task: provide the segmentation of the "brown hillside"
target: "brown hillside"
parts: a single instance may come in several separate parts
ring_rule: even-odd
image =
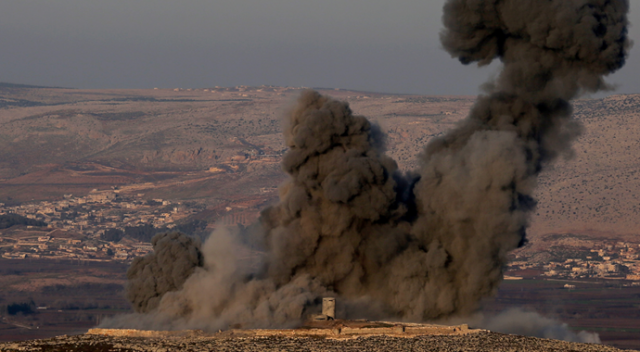
[[[0,202],[16,202],[60,198],[64,193],[85,194],[94,188],[105,189],[115,186],[131,192],[143,192],[149,197],[196,200],[213,206],[256,199],[261,206],[277,195],[276,188],[284,177],[278,164],[285,148],[281,135],[280,113],[299,92],[298,88],[266,87],[236,87],[186,90],[86,90],[31,88],[0,88],[0,147],[4,151],[0,156]],[[541,174],[538,192],[539,205],[532,220],[531,234],[575,232],[617,236],[638,234],[640,230],[640,121],[640,95],[624,95],[598,100],[580,100],[575,103],[575,117],[584,124],[584,132],[574,145],[574,157],[556,161]],[[466,115],[475,97],[416,96],[369,93],[340,90],[322,90],[326,94],[350,102],[353,111],[378,123],[387,134],[388,151],[404,171],[418,167],[416,156],[430,139],[443,133]]]

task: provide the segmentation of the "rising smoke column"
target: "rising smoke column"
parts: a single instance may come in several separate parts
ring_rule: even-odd
[[[404,180],[398,175],[396,162],[384,154],[384,143],[382,133],[364,117],[353,115],[347,104],[308,90],[301,93],[296,105],[286,113],[285,137],[289,150],[284,157],[283,168],[291,177],[281,188],[280,203],[264,210],[259,224],[241,234],[235,229],[221,229],[213,233],[201,248],[194,248],[203,255],[203,263],[189,273],[180,290],[155,290],[158,252],[133,263],[130,272],[138,274],[130,285],[129,298],[135,307],[142,306],[149,298],[155,304],[148,309],[135,309],[149,315],[108,322],[102,326],[168,329],[198,328],[212,330],[234,326],[251,327],[278,327],[295,325],[318,306],[325,295],[339,295],[345,298],[342,302],[343,316],[358,309],[365,300],[369,310],[386,312],[384,303],[365,299],[374,288],[371,283],[385,281],[381,269],[410,242],[409,233],[410,225],[402,220],[407,211],[396,190],[403,188]],[[261,250],[265,254],[252,265],[242,263],[237,254],[249,250],[240,238],[252,238],[250,246]]]
[[[412,180],[394,182],[395,165],[371,141],[374,134],[362,135],[345,144],[350,125],[334,118],[341,115],[319,105],[327,99],[316,98],[317,104],[306,104],[304,95],[292,119],[293,128],[286,131],[290,151],[284,159],[284,168],[292,177],[275,217],[281,223],[268,231],[272,244],[271,276],[280,284],[300,273],[309,273],[346,299],[368,296],[383,304],[387,313],[414,320],[430,319],[469,314],[476,310],[480,299],[493,293],[499,284],[508,252],[524,244],[529,213],[535,206],[533,195],[537,174],[559,154],[569,152],[570,141],[581,131],[579,125],[571,119],[571,107],[568,101],[583,92],[593,92],[606,87],[602,77],[623,66],[629,44],[626,37],[628,1],[580,0],[545,1],[533,0],[490,1],[452,0],[445,5],[443,43],[446,49],[463,63],[487,64],[498,57],[504,65],[503,71],[461,124],[443,137],[430,142],[422,155],[419,181],[408,199],[397,196],[411,190],[399,186],[412,184]],[[414,221],[402,212],[416,207],[418,216]],[[328,104],[346,112],[345,104],[332,102]]]
[[[398,201],[396,176],[397,164],[385,154],[382,136],[375,125],[362,116],[354,116],[346,103],[333,100],[314,91],[306,91],[301,94],[296,107],[289,113],[288,125],[285,129],[285,137],[289,150],[284,157],[283,168],[292,178],[282,187],[280,204],[263,212],[262,220],[266,230],[266,244],[270,254],[268,274],[280,286],[298,275],[310,275],[338,293],[358,295],[364,293],[360,283],[369,277],[373,268],[388,260],[387,256],[398,252],[401,244],[407,241],[405,234],[396,230],[396,222],[406,211],[404,205]],[[379,253],[375,253],[375,245],[383,245]]]
[[[169,328],[225,328],[239,324],[245,327],[271,327],[292,324],[314,310],[324,295],[338,295],[345,318],[390,317],[417,321],[467,315],[477,310],[479,301],[497,289],[508,252],[524,244],[529,213],[535,206],[533,193],[540,170],[557,156],[570,153],[569,144],[581,129],[571,118],[570,100],[580,94],[606,88],[603,77],[623,66],[629,45],[626,34],[628,4],[626,0],[450,0],[445,4],[443,46],[464,64],[475,62],[484,65],[497,58],[505,65],[499,77],[487,87],[487,94],[480,97],[467,118],[445,136],[431,141],[420,156],[421,166],[416,173],[401,175],[394,161],[384,154],[384,138],[380,131],[363,117],[354,115],[346,104],[307,90],[301,94],[296,106],[286,114],[285,140],[289,148],[282,165],[291,178],[281,187],[280,202],[265,210],[250,234],[215,233],[203,246],[204,266],[196,268],[181,289],[162,294],[156,309],[151,309],[154,323],[165,322]],[[264,252],[256,266],[244,268],[233,253],[243,245],[237,238],[254,238],[251,246]],[[137,279],[145,283],[154,272],[149,269]]]
[[[491,294],[496,288],[502,276],[501,268],[506,261],[506,253],[524,243],[529,211],[536,205],[532,197],[538,174],[543,166],[560,154],[569,152],[569,144],[581,130],[571,118],[571,107],[568,101],[583,92],[593,92],[607,87],[602,77],[623,67],[629,45],[627,38],[627,22],[628,0],[449,0],[444,7],[445,30],[440,34],[444,48],[464,64],[476,62],[483,66],[495,59],[501,60],[504,67],[498,78],[488,89],[488,94],[480,97],[470,114],[456,129],[429,144],[422,156],[421,179],[415,189],[420,217],[411,231],[418,240],[433,249],[437,261],[429,261],[424,271],[429,273],[426,285],[418,287],[405,280],[398,280],[399,291],[409,293],[407,297],[421,297],[410,304],[428,317],[470,312],[475,309],[479,298]]]

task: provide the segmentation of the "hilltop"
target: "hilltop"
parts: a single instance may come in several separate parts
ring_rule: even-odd
[[[554,340],[486,332],[466,335],[425,335],[411,338],[384,336],[359,337],[354,339],[340,339],[313,337],[293,337],[277,336],[255,337],[188,337],[116,337],[91,335],[63,336],[52,339],[0,344],[0,351],[120,351],[172,351],[176,350],[193,351],[352,351],[383,351],[387,352],[400,351],[461,351],[476,352],[489,351],[493,352],[512,351],[574,351],[578,352],[597,351],[623,351],[612,347],[592,344],[572,343]]]

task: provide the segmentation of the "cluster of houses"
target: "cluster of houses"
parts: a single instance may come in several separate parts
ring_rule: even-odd
[[[171,228],[175,226],[175,221],[186,218],[197,211],[182,204],[160,199],[144,200],[141,194],[131,197],[124,197],[115,190],[101,191],[95,190],[83,197],[74,197],[68,194],[62,200],[7,206],[0,202],[0,215],[16,214],[29,219],[43,221],[47,226],[18,226],[0,230],[0,250],[3,258],[72,258],[92,260],[130,260],[134,257],[148,253],[151,249],[150,245],[125,240],[115,243],[101,240],[103,234],[111,229],[122,230],[126,227],[134,227],[144,225],[150,225],[157,227]]]
[[[138,256],[143,256],[152,251],[151,245],[147,243],[136,243],[132,242],[114,243],[92,238],[77,238],[74,234],[59,230],[53,230],[48,233],[38,236],[32,236],[41,231],[31,232],[26,232],[24,237],[0,237],[0,245],[3,250],[2,258],[9,259],[74,259],[92,261],[129,261]]]
[[[551,260],[541,266],[543,276],[557,278],[583,279],[590,278],[612,279],[640,281],[640,244],[627,242],[610,242],[606,243],[593,241],[594,248],[590,248],[579,251],[572,250],[562,259]],[[528,261],[517,260],[509,263],[507,270],[523,270],[535,268],[540,268],[540,264]]]
[[[109,228],[120,229],[129,226],[136,226],[150,224],[156,227],[167,226],[190,215],[195,211],[179,203],[174,204],[169,200],[155,199],[151,201],[142,199],[143,194],[138,194],[135,198],[124,197],[115,190],[102,191],[94,190],[86,196],[75,198],[71,195],[66,195],[63,200],[24,204],[13,206],[6,206],[0,202],[0,215],[7,214],[17,214],[30,219],[42,221],[51,227],[78,231],[88,235],[100,234]]]

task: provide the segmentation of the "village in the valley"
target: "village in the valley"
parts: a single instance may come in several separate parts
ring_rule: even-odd
[[[0,216],[9,216],[13,214],[27,219],[27,223],[0,230],[0,250],[2,258],[11,259],[47,258],[52,259],[72,259],[96,261],[129,261],[138,256],[143,256],[153,250],[148,240],[141,240],[147,232],[170,232],[184,219],[200,210],[188,204],[160,199],[144,200],[141,194],[132,197],[122,196],[116,190],[94,191],[83,197],[75,197],[69,193],[63,200],[32,203],[10,206],[0,204]],[[126,228],[137,230],[138,238],[124,237]]]
[[[529,275],[552,279],[596,279],[619,280],[629,280],[640,286],[640,244],[636,243],[610,240],[612,241],[583,241],[583,247],[562,250],[554,249],[555,257],[545,262],[527,260],[524,256],[516,255],[506,268],[508,273],[529,273]],[[511,280],[523,279],[521,275],[506,275],[504,279]],[[565,288],[573,288],[572,284],[567,284]]]
[[[57,201],[46,201],[9,206],[0,203],[0,216],[16,215],[26,219],[27,223],[0,230],[0,251],[2,258],[9,259],[68,259],[94,261],[121,261],[128,262],[153,250],[149,241],[153,233],[180,230],[179,225],[203,209],[196,204],[159,199],[145,200],[143,194],[129,195],[120,194],[117,190],[95,190],[83,197],[75,197],[70,194]],[[631,242],[583,240],[581,247],[563,251],[556,248],[553,257],[546,262],[528,260],[525,256],[517,254],[506,268],[506,279],[521,279],[523,272],[540,278],[630,280],[640,284],[640,244]],[[136,236],[124,236],[132,231]],[[212,229],[201,228],[206,232]]]

